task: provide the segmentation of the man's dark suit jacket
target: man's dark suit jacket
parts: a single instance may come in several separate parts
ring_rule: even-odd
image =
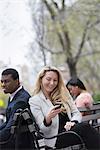
[[[0,142],[5,141],[9,139],[11,134],[10,132],[11,126],[12,126],[14,121],[13,122],[13,117],[16,111],[16,110],[21,109],[25,109],[25,105],[22,104],[26,104],[26,107],[29,107],[28,101],[30,97],[30,94],[23,88],[21,89],[16,93],[11,102],[8,102],[8,105],[6,111],[6,121],[0,128]],[[30,131],[25,132],[24,134],[24,132],[17,135],[16,133],[16,139],[14,138],[9,142],[5,144],[0,144],[1,150],[4,149],[15,149],[15,145],[17,148],[18,149],[31,149],[31,148],[33,144],[32,139],[33,141],[32,136],[29,132]],[[16,141],[17,139],[17,143]]]

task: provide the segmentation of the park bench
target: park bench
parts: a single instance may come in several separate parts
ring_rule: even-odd
[[[97,131],[100,131],[100,103],[95,103],[97,104],[92,104],[94,105],[90,108],[82,108],[80,107],[78,108],[81,113],[85,113],[87,115],[82,116],[82,122],[88,122],[94,127],[99,130]]]
[[[5,110],[6,112],[5,108],[0,108],[0,124],[1,126],[3,122],[4,124],[5,118]]]
[[[11,141],[13,137],[16,137],[16,134],[22,130],[21,129],[24,129],[23,125],[20,124],[22,119],[22,118],[27,122],[27,126],[26,126],[25,130],[23,130],[21,131],[23,132],[27,132],[25,131],[26,129],[31,133],[29,134],[32,134],[35,145],[35,149],[34,147],[33,150],[37,149],[38,150],[45,150],[44,138],[45,139],[50,139],[60,136],[64,136],[66,133],[68,137],[71,136],[73,136],[73,140],[74,138],[77,139],[78,143],[75,145],[61,148],[61,150],[86,150],[86,148],[82,138],[76,133],[73,131],[64,132],[59,134],[52,137],[46,138],[48,137],[46,137],[41,133],[39,128],[35,121],[35,119],[28,108],[24,109],[23,110],[21,109],[17,110],[13,118],[14,122],[14,123],[11,128],[11,135],[7,141],[4,141],[1,143],[0,144],[5,144],[9,142],[10,142],[10,139]],[[56,150],[56,148],[53,148],[53,150]],[[16,141],[15,144],[16,146]]]
[[[43,145],[41,145],[41,143],[38,143],[42,140],[47,137],[42,136],[44,135],[40,133],[39,128],[38,128],[36,123],[35,122],[34,117],[33,120],[29,110],[27,108],[21,111],[22,112],[17,112],[14,117],[15,123],[12,127],[11,130],[11,134],[13,137],[13,134],[17,132],[15,132],[16,128],[18,130],[20,129],[17,127],[21,127],[17,125],[18,123],[16,125],[16,122],[17,118],[21,117],[25,118],[23,119],[27,121],[27,123],[28,129],[33,136],[33,137],[36,147],[37,150],[44,149],[45,149],[45,145],[44,145],[43,140],[42,142]],[[91,125],[99,130],[100,124],[99,120],[100,118],[100,102],[99,104],[95,104],[89,109],[83,108],[79,108],[80,112],[89,112],[89,114],[85,116],[83,116],[82,121],[82,122],[89,121],[89,122]],[[81,150],[81,149],[84,150],[82,149],[86,150],[84,143],[85,142],[83,142],[81,137],[78,136],[80,135],[76,135],[76,133],[69,131],[67,132],[68,136],[70,136],[70,134],[74,134],[72,135],[77,137],[75,138],[79,138],[80,144],[79,143],[76,145],[71,146],[66,149],[66,150],[68,149],[69,150],[73,150],[71,149],[75,150],[77,149],[78,150],[80,149]],[[55,135],[58,136],[64,136],[62,135]],[[49,138],[53,138],[55,137],[51,137]],[[19,118],[18,120],[20,120]],[[32,118],[32,122],[31,120]]]
[[[23,116],[23,118],[27,123],[27,127],[30,132],[30,134],[32,134],[34,142],[35,142],[36,149],[38,150],[42,149],[40,150],[45,150],[44,138],[45,139],[50,139],[60,136],[64,136],[66,134],[67,134],[66,136],[73,136],[73,140],[74,138],[77,139],[78,143],[75,145],[61,148],[61,150],[66,150],[64,149],[69,150],[87,150],[83,141],[83,140],[80,135],[79,135],[73,131],[69,131],[61,133],[58,134],[52,137],[48,137],[48,138],[43,135],[43,133],[41,133],[39,128],[35,121],[35,119],[28,108],[27,108],[23,110],[22,109],[19,113],[19,110],[16,114],[15,112],[14,119],[15,125],[14,123],[11,129],[11,134],[17,133],[16,130],[20,131],[21,128],[23,128],[23,126],[21,126],[21,123],[19,127],[18,123],[19,124],[18,122],[20,122],[20,117],[22,118]],[[51,150],[56,150],[56,148],[51,149],[50,147]]]

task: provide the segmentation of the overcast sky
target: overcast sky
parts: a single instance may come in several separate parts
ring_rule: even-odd
[[[25,57],[29,48],[29,44],[32,40],[32,38],[33,34],[31,29],[32,29],[31,13],[27,4],[27,1],[29,0],[0,0],[0,60],[4,61],[4,63],[8,63],[9,62],[14,65],[17,65],[25,63],[27,61]]]

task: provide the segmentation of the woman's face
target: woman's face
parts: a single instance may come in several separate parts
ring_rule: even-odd
[[[68,87],[70,93],[73,97],[77,97],[75,96],[79,95],[80,91],[78,87],[79,86],[74,86],[70,85],[70,87]]]
[[[55,89],[58,84],[58,74],[56,72],[52,71],[47,71],[42,79],[42,85],[43,91],[49,94]]]

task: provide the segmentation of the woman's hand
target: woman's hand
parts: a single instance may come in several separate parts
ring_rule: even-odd
[[[61,108],[55,109],[57,106],[54,106],[53,109],[52,108],[48,114],[45,119],[46,119],[46,123],[48,124],[52,121],[52,117],[53,118],[58,114],[61,112]]]
[[[66,130],[67,131],[71,129],[71,126],[72,128],[75,124],[75,122],[66,122],[66,125],[64,127]]]

